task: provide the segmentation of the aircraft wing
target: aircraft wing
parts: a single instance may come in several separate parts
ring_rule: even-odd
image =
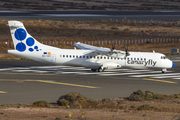
[[[85,44],[78,42],[73,45],[81,49],[86,50],[92,50],[94,52],[101,54],[115,54],[113,53],[118,54],[119,53],[124,55],[126,53],[123,51],[118,50],[114,50],[112,51],[111,49],[102,47],[98,47],[90,45]]]

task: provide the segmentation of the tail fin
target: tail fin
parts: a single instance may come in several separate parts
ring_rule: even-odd
[[[51,49],[55,47],[53,47],[42,44],[32,37],[26,30],[22,22],[18,21],[8,21],[8,24],[10,28],[10,32],[13,40],[14,46],[15,49],[20,52],[28,51],[30,52],[37,51],[41,51],[43,49],[48,49],[52,48]]]

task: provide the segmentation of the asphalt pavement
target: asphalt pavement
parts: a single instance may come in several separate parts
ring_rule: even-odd
[[[180,64],[179,60],[175,60],[175,67],[168,70],[167,74],[163,74],[158,70],[144,70],[122,69],[108,70],[102,73],[96,73],[92,72],[88,69],[80,67],[53,66],[43,64],[35,61],[29,60],[0,60],[0,104],[17,103],[32,103],[39,100],[45,100],[51,102],[56,102],[60,96],[72,92],[77,92],[87,97],[96,99],[109,98],[127,97],[134,91],[140,89],[144,91],[149,90],[161,94],[172,94],[179,93],[180,87]]]

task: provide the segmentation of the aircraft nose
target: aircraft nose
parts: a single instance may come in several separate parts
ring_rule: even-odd
[[[172,67],[176,66],[175,65],[174,61],[173,63],[172,61]]]

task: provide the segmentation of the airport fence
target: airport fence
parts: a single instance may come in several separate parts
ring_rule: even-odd
[[[105,45],[118,44],[116,45],[125,44],[138,44],[153,43],[165,43],[176,42],[180,42],[180,38],[159,38],[155,39],[143,39],[127,40],[112,40],[96,41],[39,41],[42,43],[48,45],[63,45],[61,44],[68,45],[73,45],[75,43],[80,42],[85,44],[94,45],[98,45],[102,46]],[[0,41],[0,45],[7,45],[8,47],[13,46],[13,42],[11,41],[12,42],[7,41],[9,42],[4,42]]]
[[[121,19],[110,18],[109,21],[120,21],[130,23],[137,23],[142,24],[140,23],[145,24],[154,24],[167,25],[180,25],[180,20],[170,21],[160,21],[154,20],[150,18],[150,20],[135,20]]]

